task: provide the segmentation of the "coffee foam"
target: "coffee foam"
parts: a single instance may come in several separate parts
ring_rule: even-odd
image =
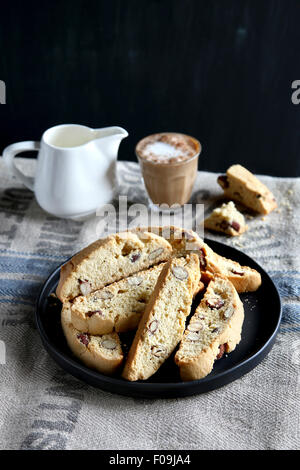
[[[189,160],[196,152],[196,148],[190,137],[184,135],[179,133],[162,133],[158,134],[154,134],[143,139],[137,146],[137,151],[138,155],[146,160],[151,161],[154,163],[175,164]]]
[[[168,143],[156,141],[157,142],[149,143],[143,150],[143,155],[146,157],[150,157],[154,156],[158,158],[163,160],[181,156],[188,156],[188,154],[180,149],[179,149]]]

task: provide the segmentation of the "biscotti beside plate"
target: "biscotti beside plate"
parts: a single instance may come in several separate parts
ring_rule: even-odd
[[[217,275],[209,284],[207,290],[202,300],[191,319],[175,357],[175,362],[179,367],[182,380],[196,380],[204,377],[212,371],[215,360],[220,358],[224,352],[228,353],[234,350],[241,338],[241,333],[244,317],[244,310],[243,305],[232,283],[227,279]]]
[[[146,232],[132,233],[134,232],[123,232],[106,237],[108,238],[98,240],[77,254],[61,268],[60,278],[56,293],[59,299],[63,302],[73,299],[79,295],[86,295],[109,284],[129,276],[137,272],[147,268],[160,262],[165,261],[171,257],[172,248],[169,242],[163,238],[152,233]]]
[[[93,368],[104,374],[111,375],[117,371],[121,365],[123,360],[123,355],[120,341],[117,333],[112,333],[100,336],[93,336],[88,333],[84,333],[77,330],[72,326],[71,318],[70,303],[66,302],[63,306],[61,314],[61,320],[62,328],[68,344],[73,354],[89,367]]]
[[[126,379],[131,381],[140,380],[146,380],[156,372],[162,364],[170,355],[181,339],[185,328],[185,321],[190,312],[193,296],[195,279],[198,277],[198,283],[200,278],[199,261],[197,255],[193,254],[184,258],[174,258],[166,263],[159,277],[158,281],[141,320],[136,334],[130,349],[128,356],[122,375]]]
[[[204,221],[204,228],[215,231],[224,233],[231,236],[237,236],[243,234],[248,228],[245,222],[245,219],[242,213],[237,210],[233,201],[229,201],[228,203],[224,203],[219,207],[213,210],[213,211]]]
[[[229,199],[232,199],[243,204],[244,205],[254,211],[263,214],[267,214],[274,210],[277,206],[275,198],[271,191],[254,175],[244,167],[238,164],[230,166],[225,175],[219,176],[217,181],[224,191],[224,195]]]

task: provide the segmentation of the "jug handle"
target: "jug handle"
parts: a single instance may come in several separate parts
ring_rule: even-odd
[[[20,142],[12,144],[5,148],[3,152],[3,159],[5,164],[9,168],[13,175],[19,179],[27,188],[33,191],[34,189],[34,178],[27,176],[16,167],[14,160],[15,156],[19,153],[26,151],[31,151],[33,150],[38,151],[40,148],[40,142],[32,141],[23,141],[25,142]]]

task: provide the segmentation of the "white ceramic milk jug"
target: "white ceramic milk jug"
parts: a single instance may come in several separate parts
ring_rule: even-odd
[[[108,127],[100,129],[94,129],[81,125],[67,124],[53,127],[45,131],[40,142],[29,141],[16,143],[9,146],[3,151],[3,157],[5,162],[15,176],[19,179],[30,189],[34,191],[37,201],[44,210],[59,217],[71,218],[84,216],[94,212],[104,204],[110,202],[114,194],[116,162],[120,143],[122,139],[128,136],[127,131],[120,127]],[[15,165],[14,156],[22,151],[39,150],[38,159],[35,178],[31,178],[24,175]]]

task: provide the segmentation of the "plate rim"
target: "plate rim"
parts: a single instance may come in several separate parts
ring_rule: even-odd
[[[270,351],[273,345],[279,329],[282,319],[282,301],[278,289],[270,276],[260,264],[244,252],[224,243],[206,237],[204,240],[210,246],[211,243],[231,250],[246,257],[251,261],[250,265],[256,265],[260,273],[267,277],[271,283],[276,293],[279,309],[278,319],[274,328],[268,338],[260,348],[246,359],[225,370],[219,372],[213,376],[209,374],[204,378],[191,381],[167,382],[127,381],[119,377],[105,375],[82,364],[63,352],[59,351],[57,347],[53,345],[43,325],[39,312],[41,304],[44,298],[44,292],[52,278],[56,276],[62,265],[64,265],[71,257],[62,263],[53,270],[44,282],[37,297],[35,308],[35,322],[44,347],[54,360],[57,362],[57,356],[63,362],[67,362],[72,368],[78,370],[83,376],[86,375],[95,381],[101,381],[112,386],[118,385],[126,388],[128,393],[124,393],[120,391],[112,392],[131,396],[130,392],[140,392],[141,397],[146,395],[151,392],[161,393],[164,391],[181,391],[191,387],[196,388],[203,385],[226,378],[242,368],[247,369],[237,377],[223,383],[225,385],[241,377],[256,367]],[[253,367],[247,368],[248,364],[253,362]],[[203,393],[200,391],[196,391],[192,394]],[[60,362],[59,366],[65,369]],[[223,385],[212,388],[217,389]],[[72,374],[68,369],[68,373]],[[81,377],[80,380],[85,381]]]

